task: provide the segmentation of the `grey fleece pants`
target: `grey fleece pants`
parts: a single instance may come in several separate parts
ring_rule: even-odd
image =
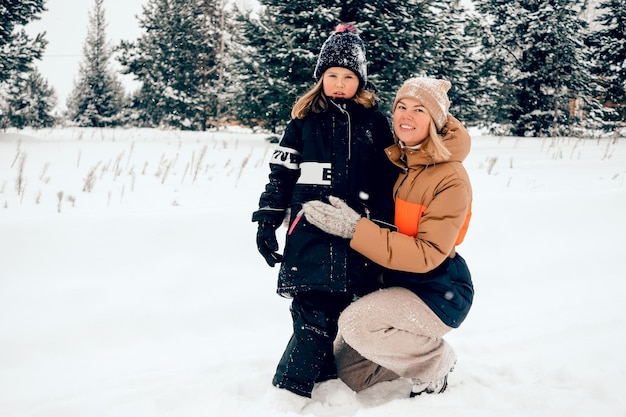
[[[335,359],[338,370],[338,377],[351,388],[358,392],[379,382],[393,380],[401,377],[410,378],[419,383],[426,383],[440,379],[450,371],[456,360],[454,350],[441,338],[452,329],[443,323],[431,309],[413,292],[404,288],[393,287],[374,292],[355,301],[342,312],[339,319],[339,334],[335,343]]]

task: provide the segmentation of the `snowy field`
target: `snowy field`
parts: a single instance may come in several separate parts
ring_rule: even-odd
[[[271,146],[262,135],[239,130],[206,133],[147,130],[56,129],[0,132],[0,417],[257,417],[293,415],[273,400],[270,380],[290,334],[289,302],[275,295],[276,269],[269,268],[255,249],[256,226],[249,220],[267,178]],[[475,134],[467,165],[474,187],[474,217],[465,242],[458,249],[472,269],[476,292],[475,305],[464,325],[446,337],[457,351],[458,363],[445,394],[408,399],[409,385],[404,381],[384,383],[356,395],[335,380],[320,385],[302,414],[318,416],[541,417],[626,416],[626,400],[623,389],[626,378],[626,278],[624,236],[626,232],[626,139],[608,140],[494,138]]]

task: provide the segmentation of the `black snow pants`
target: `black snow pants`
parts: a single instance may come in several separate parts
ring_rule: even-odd
[[[340,313],[349,305],[353,298],[352,294],[311,291],[297,293],[294,297],[290,308],[293,322],[293,333],[278,365],[273,380],[273,386],[286,389],[301,396],[310,397],[314,383],[336,378],[336,368],[333,351],[333,345],[337,332],[337,323]]]

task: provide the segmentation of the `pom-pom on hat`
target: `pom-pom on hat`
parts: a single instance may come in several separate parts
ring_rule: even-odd
[[[451,83],[447,80],[422,77],[408,79],[397,92],[394,102],[393,109],[395,109],[399,101],[404,98],[413,98],[420,102],[432,117],[438,130],[441,130],[446,123],[450,104],[447,93],[451,87]]]
[[[354,72],[358,77],[360,81],[360,87],[363,87],[367,81],[367,76],[366,53],[364,44],[356,32],[356,28],[353,25],[344,23],[337,26],[334,33],[330,35],[323,45],[320,52],[314,73],[314,79],[319,80],[327,69],[331,67],[339,67],[346,68]]]

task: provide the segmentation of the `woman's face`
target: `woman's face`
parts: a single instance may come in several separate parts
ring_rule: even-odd
[[[415,146],[423,142],[429,136],[430,128],[431,116],[421,104],[419,101],[413,98],[402,98],[397,104],[393,114],[393,127],[396,135],[407,147]]]
[[[359,87],[359,80],[356,74],[352,71],[342,67],[330,67],[323,73],[323,90],[326,96],[336,98],[350,99],[354,97]]]

